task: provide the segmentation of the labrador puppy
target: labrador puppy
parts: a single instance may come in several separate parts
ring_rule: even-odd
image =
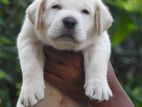
[[[107,101],[112,95],[111,89],[109,87],[107,80],[107,69],[109,58],[110,58],[111,48],[109,37],[107,31],[111,25],[113,21],[112,17],[108,9],[101,0],[34,0],[32,4],[27,8],[25,19],[20,33],[17,40],[17,44],[20,62],[22,71],[23,79],[23,83],[19,99],[19,102],[26,107],[35,105],[44,98],[44,91],[45,87],[43,75],[44,62],[43,45],[47,45],[59,50],[64,50],[81,51],[84,57],[85,75],[85,83],[84,85],[85,93],[90,99],[102,101]]]

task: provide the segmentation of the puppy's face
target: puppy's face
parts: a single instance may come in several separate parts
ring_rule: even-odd
[[[98,0],[98,3],[97,0],[40,0],[38,2],[40,1],[38,9],[36,9],[37,13],[35,16],[36,17],[33,22],[34,24],[38,26],[37,29],[40,33],[40,39],[41,39],[48,44],[56,48],[61,49],[73,49],[84,43],[90,38],[92,38],[93,35],[95,38],[95,34],[97,34],[101,33],[105,30],[111,25],[111,21],[112,19],[106,7]],[[100,22],[99,21],[101,21],[101,16],[98,16],[102,13],[98,13],[97,15],[97,11],[103,11],[102,8],[106,9],[107,16],[106,16],[103,18],[108,17],[108,18],[104,24],[107,23],[106,28],[104,28],[102,27],[106,25],[102,25],[100,24],[104,22]],[[98,21],[98,22],[94,22],[97,21]],[[42,29],[41,27],[42,24]]]
[[[93,16],[94,12],[93,9],[94,9],[92,4],[91,6],[91,2],[86,2],[86,0],[49,0],[49,2],[47,2],[47,6],[46,11],[47,9],[47,14],[45,14],[44,20],[47,31],[48,38],[49,38],[56,42],[67,44],[79,44],[87,39],[87,35],[88,31],[92,28],[93,24]]]

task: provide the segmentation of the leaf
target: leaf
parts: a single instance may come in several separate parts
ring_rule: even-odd
[[[129,87],[126,86],[125,88],[127,92],[133,100],[135,105],[138,105],[135,107],[141,107],[142,103],[142,99],[141,101],[142,97],[140,93],[138,94],[135,93],[136,90],[135,89],[133,90]],[[137,91],[140,90],[142,89],[138,89],[137,87]]]
[[[128,12],[142,12],[142,7],[141,9],[142,5],[142,0],[106,0],[104,1],[110,5],[114,6],[120,9],[122,9]]]
[[[2,79],[6,78],[7,75],[4,71],[0,70],[0,79]]]
[[[2,3],[6,5],[7,5],[11,2],[8,0],[0,0],[0,3]]]
[[[14,83],[14,79],[11,77],[5,72],[1,70],[0,71],[0,79],[4,79],[10,83]]]
[[[1,36],[0,37],[0,45],[7,45],[11,43],[11,42],[7,37]]]
[[[134,22],[130,17],[130,16],[125,13],[122,13],[120,17],[119,16],[116,16],[115,22],[116,21],[114,26],[115,28],[112,34],[113,35],[111,41],[112,39],[112,46],[114,47],[121,43],[123,41],[129,36],[130,36],[131,33],[135,31],[136,27],[135,23]],[[120,18],[118,19],[117,17],[118,17]]]

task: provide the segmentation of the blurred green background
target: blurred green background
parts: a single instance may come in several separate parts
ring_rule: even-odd
[[[109,6],[110,10],[111,11],[114,18],[114,22],[113,25],[109,31],[110,35],[111,35],[112,45],[112,56],[111,60],[114,68],[119,79],[122,85],[134,103],[136,107],[142,107],[142,0],[105,0],[105,3]],[[28,4],[31,3],[31,0],[0,0],[0,107],[15,107],[12,105],[15,105],[19,92],[19,90],[21,86],[21,75],[17,53],[16,44],[15,46],[17,36],[22,24],[24,18],[25,10]]]

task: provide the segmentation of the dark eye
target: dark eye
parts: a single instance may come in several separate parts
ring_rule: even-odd
[[[90,14],[88,10],[87,9],[83,9],[81,12],[87,15]]]
[[[62,7],[61,6],[57,4],[58,5],[54,5],[53,4],[52,9],[61,9]]]

